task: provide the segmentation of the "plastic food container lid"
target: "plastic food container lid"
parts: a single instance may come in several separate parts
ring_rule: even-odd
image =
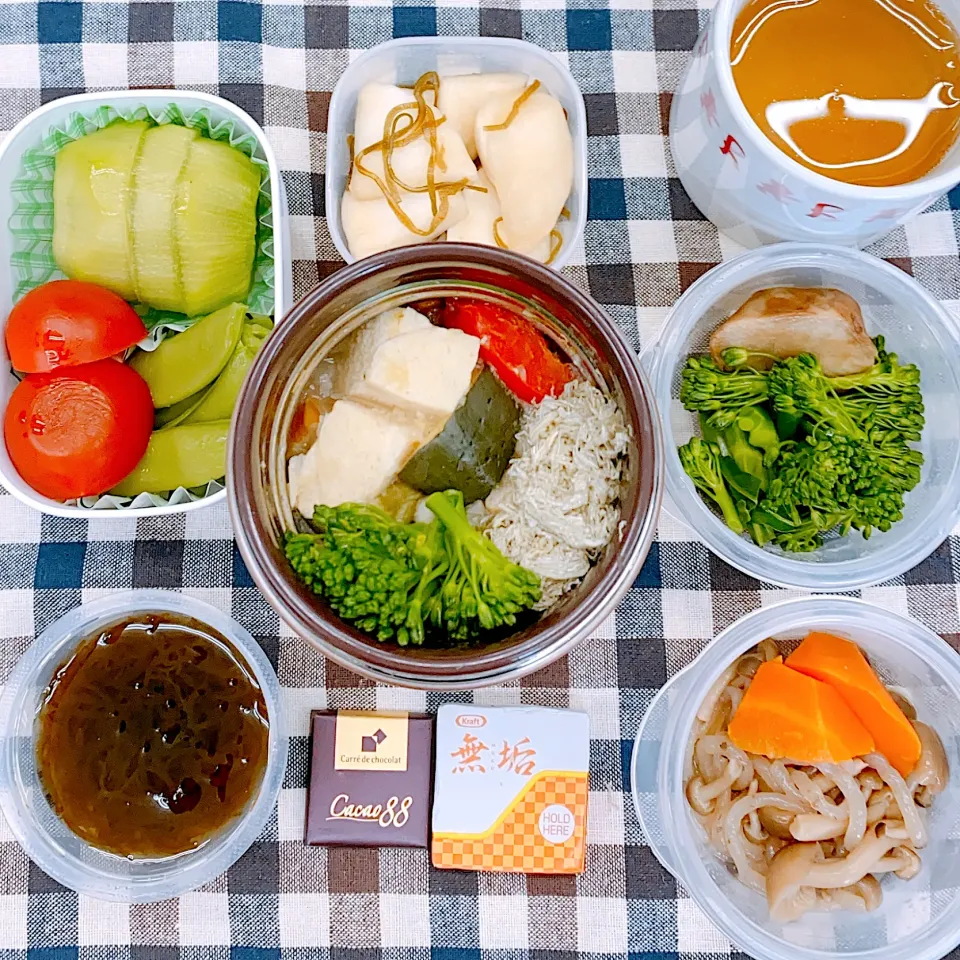
[[[14,835],[29,856],[46,874],[73,890],[98,899],[131,903],[152,902],[175,897],[205,884],[229,868],[253,843],[273,812],[282,783],[287,757],[288,744],[280,684],[268,659],[250,633],[213,606],[181,594],[158,590],[120,593],[76,608],[48,627],[22,657],[4,687],[0,702],[0,807]],[[168,612],[195,618],[220,632],[244,658],[264,693],[270,725],[267,763],[262,782],[246,811],[196,850],[160,860],[130,860],[89,846],[60,820],[50,807],[37,774],[33,729],[40,698],[54,672],[80,641],[97,629],[136,614],[149,612]]]
[[[506,38],[435,37],[413,37],[388,41],[362,53],[344,70],[333,91],[329,107],[325,180],[325,204],[330,232],[335,247],[348,264],[355,261],[348,248],[341,221],[341,200],[347,184],[351,162],[347,138],[354,130],[357,97],[362,87],[371,82],[410,83],[426,72],[436,70],[441,77],[482,72],[519,72],[540,80],[545,90],[558,99],[567,112],[574,148],[574,183],[567,205],[571,216],[559,221],[557,227],[563,239],[562,247],[550,267],[558,270],[569,262],[582,241],[587,215],[587,137],[585,105],[581,91],[569,70],[552,54],[528,42]]]
[[[848,248],[786,242],[746,253],[711,270],[688,288],[665,318],[657,341],[641,359],[651,378],[664,431],[666,491],[664,511],[696,532],[717,556],[748,575],[783,586],[830,592],[856,589],[896,577],[926,558],[947,536],[960,518],[960,430],[956,412],[960,404],[960,339],[955,321],[931,295],[906,273],[870,255]],[[749,538],[733,533],[702,498],[680,464],[677,447],[699,431],[694,415],[684,410],[679,400],[680,372],[689,355],[706,353],[709,334],[755,291],[781,285],[838,287],[860,303],[868,334],[885,336],[887,348],[920,368],[926,423],[919,447],[925,457],[920,484],[905,496],[904,517],[886,533],[875,531],[868,541],[858,531],[828,541],[814,553],[789,554],[774,547],[758,548]]]

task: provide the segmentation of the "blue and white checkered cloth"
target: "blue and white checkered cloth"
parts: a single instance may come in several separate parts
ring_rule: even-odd
[[[325,707],[435,709],[442,697],[373,685],[328,662],[284,628],[254,587],[235,549],[226,509],[215,508],[161,521],[67,521],[43,517],[0,495],[0,683],[35,635],[68,608],[118,588],[163,587],[195,594],[232,614],[258,638],[277,667],[294,725],[290,763],[276,815],[248,854],[208,888],[164,904],[129,907],[77,897],[33,868],[0,821],[0,959],[228,960],[597,960],[728,956],[736,953],[643,845],[629,795],[628,760],[639,718],[657,687],[694,658],[717,631],[757,605],[785,598],[786,592],[752,580],[715,559],[690,531],[663,520],[648,561],[616,614],[566,659],[518,683],[469,695],[484,703],[528,703],[575,707],[590,713],[592,738],[588,870],[580,877],[522,877],[434,871],[424,851],[305,848],[302,844],[309,711]],[[330,91],[353,54],[392,37],[426,34],[518,36],[547,48],[568,65],[586,95],[590,162],[589,224],[567,274],[606,307],[637,349],[651,341],[671,304],[692,281],[737,250],[701,217],[675,178],[664,134],[671,94],[707,11],[678,0],[554,0],[444,0],[395,4],[174,1],[0,3],[0,129],[8,130],[34,108],[56,97],[85,90],[171,86],[215,92],[239,104],[263,124],[281,163],[290,205],[296,297],[340,265],[325,225],[323,176]],[[956,312],[960,294],[956,193],[873,250],[910,272]],[[925,562],[896,581],[863,591],[864,597],[913,615],[956,642],[958,635],[958,543],[953,537]]]

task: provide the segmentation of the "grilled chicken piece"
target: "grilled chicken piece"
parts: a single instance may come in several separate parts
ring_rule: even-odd
[[[782,359],[808,352],[817,356],[827,376],[849,375],[864,370],[878,361],[875,345],[866,333],[859,304],[845,292],[830,288],[773,287],[756,292],[732,315],[713,331],[709,343],[711,355],[721,365],[721,354],[726,348],[737,347],[768,354]],[[753,358],[750,365],[764,370],[773,364],[772,360]]]

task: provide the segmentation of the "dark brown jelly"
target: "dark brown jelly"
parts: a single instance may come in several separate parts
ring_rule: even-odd
[[[169,857],[198,847],[243,810],[259,786],[267,763],[269,724],[264,696],[245,660],[223,636],[198,620],[157,612],[121,622],[83,640],[68,661],[60,665],[46,691],[37,720],[37,758],[40,777],[52,806],[69,828],[93,846],[131,859]]]

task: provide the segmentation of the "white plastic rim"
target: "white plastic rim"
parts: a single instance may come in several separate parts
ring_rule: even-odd
[[[707,505],[681,467],[671,416],[673,382],[689,353],[687,341],[696,324],[711,307],[741,285],[752,285],[757,289],[778,284],[762,280],[776,271],[825,270],[910,304],[910,321],[935,343],[951,378],[944,388],[960,406],[960,337],[956,323],[939,302],[909,275],[876,257],[851,248],[808,243],[781,243],[751,251],[719,265],[694,282],[675,303],[663,323],[656,342],[643,354],[642,362],[652,381],[664,434],[665,488],[664,511],[699,535],[711,551],[731,566],[757,579],[782,586],[825,592],[849,591],[897,577],[926,558],[943,542],[960,518],[960,438],[954,414],[950,425],[936,425],[953,431],[955,448],[950,469],[933,501],[924,500],[926,473],[917,488],[906,495],[907,502],[922,510],[923,521],[900,529],[912,531],[907,543],[890,539],[906,518],[887,535],[876,531],[869,542],[871,549],[853,559],[829,561],[810,554],[790,555],[778,550],[757,547],[752,541],[731,531],[717,514]],[[903,362],[915,362],[923,372],[923,358],[910,353],[907,344],[901,352]],[[871,335],[884,331],[868,330]]]
[[[559,270],[565,266],[582,240],[587,218],[588,185],[586,112],[583,96],[573,76],[563,63],[546,50],[522,40],[510,38],[453,36],[400,38],[382,43],[359,54],[343,72],[332,93],[329,110],[325,175],[325,205],[329,230],[335,247],[348,264],[357,261],[348,248],[341,221],[341,200],[348,181],[351,160],[346,137],[353,132],[357,97],[362,86],[369,82],[412,82],[425,72],[436,69],[443,75],[482,72],[519,72],[539,79],[546,90],[559,100],[567,112],[574,146],[574,181],[568,204],[571,216],[557,224],[564,242],[550,268]]]
[[[51,101],[29,114],[7,135],[0,150],[0,264],[9,265],[12,246],[8,223],[14,205],[10,184],[18,176],[24,151],[38,144],[46,133],[73,113],[93,110],[100,106],[132,103],[158,108],[174,102],[189,111],[207,108],[215,119],[230,119],[240,129],[255,137],[269,169],[269,182],[273,200],[274,296],[275,327],[293,304],[293,292],[290,229],[285,190],[277,158],[262,128],[242,109],[220,97],[200,92],[173,90],[119,90],[75,95]],[[154,507],[132,507],[125,509],[92,509],[65,504],[37,493],[20,477],[11,463],[4,444],[0,441],[0,485],[20,501],[48,515],[89,519],[119,520],[184,513],[221,503],[227,498],[224,489],[198,500]],[[13,380],[4,339],[0,337],[0,406],[5,406],[13,387],[8,381]],[[0,329],[4,324],[12,306],[11,270],[3,268],[0,272]]]
[[[683,886],[713,924],[732,942],[759,960],[825,960],[836,957],[861,960],[938,960],[960,943],[960,893],[932,920],[897,942],[866,949],[824,950],[804,944],[802,936],[789,940],[773,934],[745,915],[719,888],[694,838],[701,829],[689,811],[684,790],[684,772],[694,718],[710,687],[732,661],[767,637],[789,634],[801,635],[813,629],[833,630],[855,638],[859,632],[884,636],[887,643],[903,646],[910,655],[923,660],[929,672],[949,692],[952,703],[960,703],[960,656],[940,637],[915,620],[858,599],[830,596],[816,596],[780,602],[751,612],[721,632],[693,662],[671,678],[654,697],[641,720],[631,756],[630,789],[642,832],[656,858]],[[931,820],[929,852],[954,835],[951,828],[936,828]],[[956,754],[956,740],[941,726],[939,731],[950,753]],[[941,805],[956,801],[960,785],[951,783],[952,796],[937,797]],[[949,810],[946,816],[957,820],[957,809]],[[952,859],[952,852],[944,850],[943,859]],[[843,919],[843,912],[825,916]],[[954,762],[953,778],[960,776]]]
[[[257,838],[275,809],[286,766],[288,739],[280,683],[265,653],[247,630],[210,604],[173,591],[145,590],[118,593],[76,608],[50,625],[30,646],[6,682],[0,701],[0,809],[18,842],[37,866],[64,886],[97,899],[131,903],[147,903],[173,898],[203,885],[227,870]],[[255,798],[244,812],[196,850],[161,860],[130,860],[94,849],[66,828],[51,810],[36,773],[33,750],[33,727],[41,694],[57,668],[81,640],[99,628],[143,612],[175,613],[199,620],[222,634],[243,657],[263,692],[270,723],[267,764]],[[52,822],[59,828],[52,832],[46,827]],[[42,818],[29,805],[38,805]]]

